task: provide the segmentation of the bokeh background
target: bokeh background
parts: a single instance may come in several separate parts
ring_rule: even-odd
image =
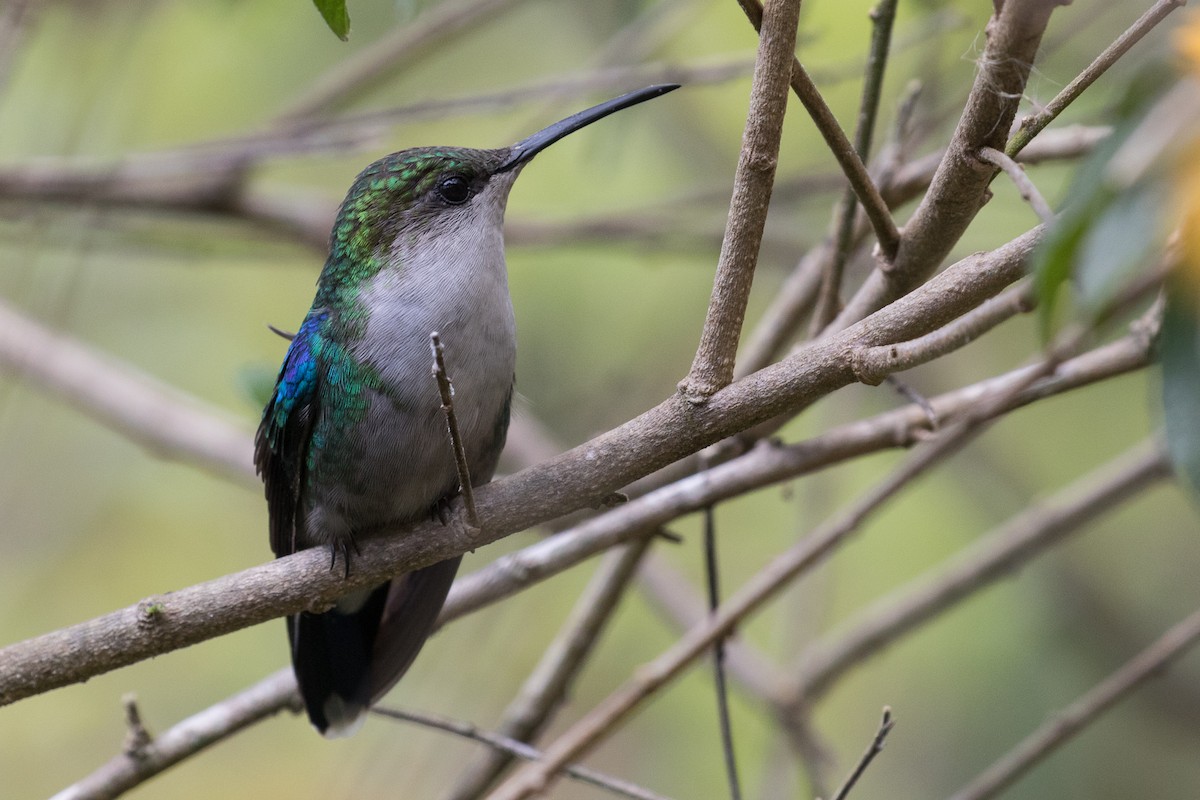
[[[641,63],[726,73],[589,128],[546,152],[522,175],[509,202],[511,287],[519,325],[518,412],[537,419],[565,449],[664,399],[688,369],[708,298],[744,119],[756,35],[730,0],[523,0],[431,48],[337,112],[352,115],[492,92]],[[882,705],[891,705],[900,723],[855,796],[913,798],[949,794],[1057,709],[1094,684],[1200,602],[1200,550],[1194,504],[1167,483],[1143,494],[998,586],[980,593],[853,672],[817,707],[815,722],[845,773],[873,734]],[[7,52],[0,84],[0,170],[47,158],[112,159],[260,133],[319,80],[394,30],[436,9],[437,2],[351,0],[352,38],[339,43],[308,2],[139,0],[135,2],[35,2]],[[218,211],[118,207],[75,197],[36,202],[0,182],[0,297],[35,318],[216,406],[251,432],[285,345],[265,325],[294,329],[308,307],[323,254],[294,230]],[[17,376],[0,375],[0,645],[18,641],[267,560],[266,510],[258,485],[159,458]],[[1157,374],[1151,369],[1019,411],[893,505],[826,565],[745,627],[741,634],[785,664],[798,647],[939,562],[1029,504],[1120,452],[1159,427]],[[0,797],[45,797],[86,774],[118,751],[125,733],[120,696],[136,691],[147,726],[158,731],[281,668],[287,659],[282,621],[234,634],[0,709]],[[135,797],[441,797],[476,745],[375,718],[352,740],[324,742],[301,718],[281,714],[136,789]],[[1200,659],[1195,655],[1119,707],[1010,791],[1011,798],[1200,797]],[[491,726],[557,629],[593,568],[588,564],[451,626],[434,639],[388,702]],[[425,115],[391,114],[333,128],[327,143],[253,160],[253,189],[328,215],[362,165],[389,151],[419,144],[502,145],[619,90],[602,89]],[[587,761],[677,798],[721,796],[725,786],[708,668],[692,670]],[[878,138],[884,138],[907,81],[924,77],[914,155],[943,143],[970,84],[991,2],[902,2]],[[900,456],[887,453],[755,494],[717,509],[724,586],[735,588],[790,542],[883,475]],[[779,183],[749,316],[751,325],[805,248],[821,239],[838,189],[834,163],[796,102],[785,129]],[[844,124],[851,126],[870,27],[866,0],[808,1],[798,51]],[[1056,13],[1029,87],[1029,105],[1048,100],[1149,3],[1080,0]],[[621,608],[557,724],[572,720],[674,640],[676,632],[634,591]],[[1035,321],[1015,320],[964,351],[906,376],[915,389],[930,395],[1018,365],[1039,347]],[[749,797],[796,797],[805,791],[761,707],[735,693],[736,742]],[[1065,121],[1102,124],[1127,81],[1170,48],[1170,19],[1068,112]],[[888,388],[851,387],[788,426],[790,441],[903,402]],[[957,252],[996,247],[1036,222],[1004,178]],[[702,575],[697,520],[676,524],[685,542],[659,551],[693,578]],[[1052,203],[1062,200],[1073,166],[1041,165],[1030,172]],[[467,557],[466,572],[538,537],[529,531]],[[597,790],[563,782],[554,797],[598,797]],[[368,130],[359,147],[339,147],[337,137]]]

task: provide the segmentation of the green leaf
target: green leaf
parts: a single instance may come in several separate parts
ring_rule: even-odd
[[[345,0],[313,0],[314,4],[321,14],[331,31],[343,41],[347,41],[350,28],[350,20]]]
[[[1169,452],[1179,476],[1189,482],[1193,490],[1200,494],[1200,321],[1197,306],[1188,302],[1183,286],[1176,285],[1168,295],[1160,342],[1163,376],[1163,392],[1164,418]]]

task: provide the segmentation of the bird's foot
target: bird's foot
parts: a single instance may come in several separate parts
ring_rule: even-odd
[[[444,526],[448,525],[451,517],[450,511],[455,496],[451,495],[440,498],[434,503],[430,510],[430,519],[436,519]]]
[[[333,540],[329,545],[331,558],[330,565],[330,571],[335,570],[338,554],[340,553],[344,563],[344,578],[349,578],[351,563],[351,551],[357,555],[362,555],[356,540],[351,533]]]

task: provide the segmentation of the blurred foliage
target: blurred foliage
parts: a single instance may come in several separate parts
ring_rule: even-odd
[[[510,246],[509,263],[520,337],[518,413],[534,413],[566,448],[668,397],[687,370],[702,322],[745,114],[749,73],[719,84],[687,86],[645,114],[620,115],[557,145],[523,173],[508,206],[511,225],[560,225],[602,214],[656,221],[648,235]],[[977,595],[851,673],[816,709],[841,774],[857,759],[887,703],[899,724],[854,797],[944,796],[1197,605],[1200,551],[1193,512],[1179,491],[1167,485],[1141,496],[1001,584]],[[284,233],[230,215],[5,200],[0,206],[0,296],[41,320],[232,413],[251,431],[286,344],[265,326],[293,329],[308,306],[323,254]],[[38,1],[0,94],[0,168],[43,156],[112,158],[262,131],[324,76],[408,20],[411,3],[357,2],[353,42],[336,42],[302,3]],[[257,483],[235,484],[154,456],[20,379],[0,373],[0,643],[14,642],[267,560],[266,509]],[[1021,410],[899,500],[826,564],[743,628],[740,635],[785,661],[804,643],[845,623],[868,602],[924,573],[1027,505],[1122,451],[1156,427],[1157,375],[1146,371]],[[432,48],[353,103],[351,114],[509,88],[614,65],[751,59],[756,36],[730,0],[531,0]],[[122,747],[121,695],[133,690],[154,733],[284,666],[287,656],[282,622],[240,632],[0,709],[0,795],[44,797],[97,767]],[[375,718],[352,740],[324,742],[298,717],[269,720],[152,781],[132,797],[440,797],[475,746]],[[1008,798],[1200,797],[1200,671],[1194,654],[1164,681],[1132,698],[1014,788]],[[449,627],[432,642],[388,701],[491,726],[557,629],[593,568],[582,567]],[[389,123],[367,147],[269,156],[252,167],[254,187],[332,209],[361,166],[388,151],[423,143],[501,146],[604,95],[600,92]],[[709,670],[692,670],[587,762],[678,798],[711,797],[723,782]],[[944,143],[972,77],[991,3],[902,3],[878,139],[885,139],[901,90],[913,75],[925,81],[911,156]],[[882,476],[901,456],[883,453],[723,505],[717,510],[724,585],[731,591],[787,545]],[[854,118],[871,1],[813,2],[804,3],[800,54],[843,122]],[[1047,101],[1129,23],[1143,5],[1080,0],[1056,13],[1027,93],[1031,108]],[[673,641],[674,633],[637,593],[626,601],[559,719],[571,720]],[[840,189],[819,182],[774,204],[749,317],[752,325],[802,251],[822,236]],[[959,352],[904,376],[920,392],[932,394],[1017,366],[1040,347],[1037,319],[1018,319]],[[736,695],[733,715],[749,797],[793,797],[805,791],[793,771],[776,767],[782,746],[762,708]],[[995,247],[1037,222],[1004,177],[956,253]],[[853,386],[794,421],[782,434],[792,441],[900,403],[889,390]],[[1167,43],[1157,30],[1065,114],[1062,123],[1114,121],[1120,86]],[[794,103],[781,152],[780,182],[832,175],[833,159]],[[686,544],[659,548],[663,557],[699,577],[698,520],[674,524]],[[1060,205],[1077,169],[1053,162],[1028,170],[1050,202]],[[534,540],[529,532],[468,556],[466,571]],[[1139,214],[1106,206],[1090,225],[1143,225]],[[555,798],[597,797],[594,790],[562,783]],[[861,280],[870,259],[852,265],[850,280]]]

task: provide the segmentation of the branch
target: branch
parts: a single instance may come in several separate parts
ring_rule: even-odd
[[[964,346],[996,326],[1018,314],[1030,312],[1034,306],[1031,284],[1027,278],[949,324],[918,339],[896,344],[871,347],[855,352],[852,357],[855,371],[860,381],[870,385],[878,385],[888,376],[932,361]]]
[[[862,160],[851,144],[807,72],[793,55],[790,82],[791,88],[806,109],[857,196],[874,230],[882,252],[889,260],[894,256],[900,235]],[[762,29],[763,5],[759,0],[737,0],[756,31]]]
[[[543,756],[541,752],[525,743],[514,738],[481,730],[473,725],[435,716],[376,706],[371,711],[378,715],[397,720],[409,722],[462,737],[486,745],[495,752],[530,761],[538,760]],[[564,768],[564,773],[578,781],[592,785],[618,795],[639,800],[667,800],[663,796],[626,781],[577,765],[571,765]]]
[[[1146,441],[1018,515],[950,561],[871,605],[843,634],[811,646],[801,655],[799,672],[791,690],[792,702],[814,703],[847,670],[886,648],[903,636],[956,605],[961,600],[1011,574],[1044,551],[1171,474],[1170,464],[1159,441]]]
[[[47,329],[0,300],[0,366],[30,380],[162,457],[190,462],[212,472],[247,483],[253,481],[251,434],[230,420],[225,413],[155,379],[68,336]]]
[[[881,0],[870,14],[873,25],[871,45],[867,60],[854,143],[855,150],[861,160],[866,161],[869,157],[885,69],[887,64],[897,0]],[[847,188],[835,215],[835,226],[833,259],[824,275],[813,319],[813,326],[818,333],[835,317],[840,308],[840,295],[844,270],[849,254],[855,226],[857,202],[854,190]],[[889,259],[895,255],[894,246],[888,255]]]
[[[458,579],[440,619],[441,624],[498,601],[614,545],[704,507],[774,483],[778,483],[857,456],[887,448],[910,447],[929,430],[929,418],[924,408],[915,404],[837,428],[811,440],[785,447],[764,443],[744,455],[706,471],[648,493],[607,514],[581,524],[567,532],[502,557],[477,572]],[[1029,385],[1010,398],[1006,411],[1061,392],[1087,385],[1148,365],[1153,334],[1140,332],[1059,365],[1054,375],[1029,383],[1029,377],[1037,367],[1025,367],[933,399],[931,403],[939,420],[952,420],[990,398],[1008,394],[1013,387]],[[739,679],[751,686],[766,686],[739,671]],[[756,693],[769,696],[772,692],[754,689]],[[737,671],[736,648],[732,664]]]
[[[746,428],[806,404],[855,380],[845,358],[848,349],[912,338],[937,328],[995,293],[1021,275],[1023,263],[1038,236],[1034,230],[990,255],[967,258],[913,293],[845,331],[815,343],[787,359],[716,393],[700,407],[676,394],[640,416],[560,456],[480,488],[475,494],[483,529],[473,531],[454,518],[448,526],[428,521],[364,542],[353,573],[347,578],[329,571],[325,553],[309,550],[164,596],[0,650],[0,705],[283,615],[327,609],[342,595],[470,550],[576,509],[597,505],[620,487]]]
[[[608,735],[642,703],[681,674],[697,658],[802,573],[819,563],[884,505],[919,476],[957,450],[982,429],[985,421],[1003,407],[1002,397],[973,409],[968,417],[914,453],[882,482],[868,491],[849,508],[774,559],[723,604],[708,620],[692,629],[655,660],[637,669],[636,674],[546,748],[544,760],[521,769],[489,796],[489,800],[522,800],[545,790],[563,765],[583,755]]]
[[[504,713],[498,732],[509,738],[524,742],[531,742],[548,726],[554,714],[566,699],[568,691],[618,605],[653,537],[645,536],[634,540],[620,550],[610,552],[575,604],[569,618]],[[466,768],[450,795],[451,800],[466,800],[482,795],[512,763],[515,754],[493,749],[481,760]]]
[[[453,402],[454,390],[446,369],[444,358],[444,349],[437,331],[430,333],[430,344],[433,360],[432,374],[437,384],[443,413],[446,419],[449,441],[453,454],[466,513],[467,524],[473,528],[479,528],[479,519],[473,496],[473,487]]]
[[[914,432],[928,425],[925,413],[911,406],[838,428],[819,438],[787,448],[778,455],[789,462],[791,471],[775,473],[779,480],[841,460],[887,447],[904,446],[914,441]],[[793,746],[811,764],[815,759],[811,734],[802,723],[800,709],[808,707],[803,695],[820,692],[821,669],[808,662],[807,683],[788,700],[777,691],[783,684],[773,666],[738,641],[730,641],[729,664],[741,684],[773,710]],[[1149,328],[1060,365],[1055,375],[1035,384],[1014,399],[1013,407],[1123,373],[1147,364],[1154,330]],[[649,569],[643,581],[652,598],[688,627],[704,618],[701,601],[681,597],[688,585],[662,585],[671,574],[661,569]],[[1029,370],[1024,369],[933,399],[939,417],[946,418],[977,404],[984,395],[1004,391]],[[497,562],[456,585],[441,621],[457,618],[480,604],[472,601],[470,586],[493,585],[480,574],[495,573],[504,564]],[[238,696],[269,692],[267,686],[282,680],[294,684],[290,670],[284,670]],[[263,703],[263,712],[277,711],[294,702],[294,694],[279,687],[275,706]],[[218,721],[226,717],[222,710],[230,699],[192,718]],[[825,659],[831,671],[840,668],[836,644]],[[688,495],[687,486],[663,489],[662,494]],[[763,446],[745,458],[752,459],[774,451]],[[215,742],[225,729],[217,725],[207,739]],[[676,509],[679,515],[693,509],[681,502]],[[696,498],[702,504],[717,500],[716,495]],[[855,651],[851,635],[841,649]],[[719,475],[710,474],[713,483],[720,484]],[[545,574],[550,570],[533,568],[531,572]]]
[[[984,800],[993,797],[1015,782],[1034,766],[1047,757],[1127,695],[1164,671],[1167,667],[1200,641],[1200,611],[1196,611],[1169,630],[1160,638],[1091,690],[1050,719],[965,787],[953,795],[952,800]]]
[[[987,26],[988,42],[978,64],[976,77],[960,121],[928,191],[906,226],[894,261],[884,269],[876,269],[829,328],[837,331],[914,288],[930,275],[955,246],[987,198],[987,189],[997,170],[977,158],[981,147],[1003,148],[1050,15],[1063,0],[1006,0]]]
[[[798,22],[800,0],[777,0],[764,16],[751,91],[750,104],[730,204],[725,233],[705,323],[691,370],[680,386],[681,394],[694,404],[700,404],[732,380],[737,349],[768,210],[777,163],[787,100],[788,81]]]
[[[1159,0],[1124,32],[1039,112],[1023,119],[1018,130],[1009,141],[1004,149],[1006,155],[1014,157],[1024,149],[1031,141],[1110,67],[1170,13],[1185,4],[1187,0]]]
[[[302,710],[291,668],[277,672],[257,684],[209,708],[182,721],[140,747],[135,754],[122,753],[90,775],[56,794],[51,800],[106,800],[117,797],[207,747],[285,709],[298,713]]]
[[[882,750],[887,737],[896,724],[889,707],[884,707],[880,725],[874,738],[860,759],[855,769],[833,798],[833,800],[844,800],[873,760]]]
[[[1019,191],[1020,196],[1031,205],[1042,223],[1049,224],[1055,220],[1055,214],[1047,202],[1019,164],[1006,154],[990,147],[980,148],[979,156],[982,160],[1004,171]]]

